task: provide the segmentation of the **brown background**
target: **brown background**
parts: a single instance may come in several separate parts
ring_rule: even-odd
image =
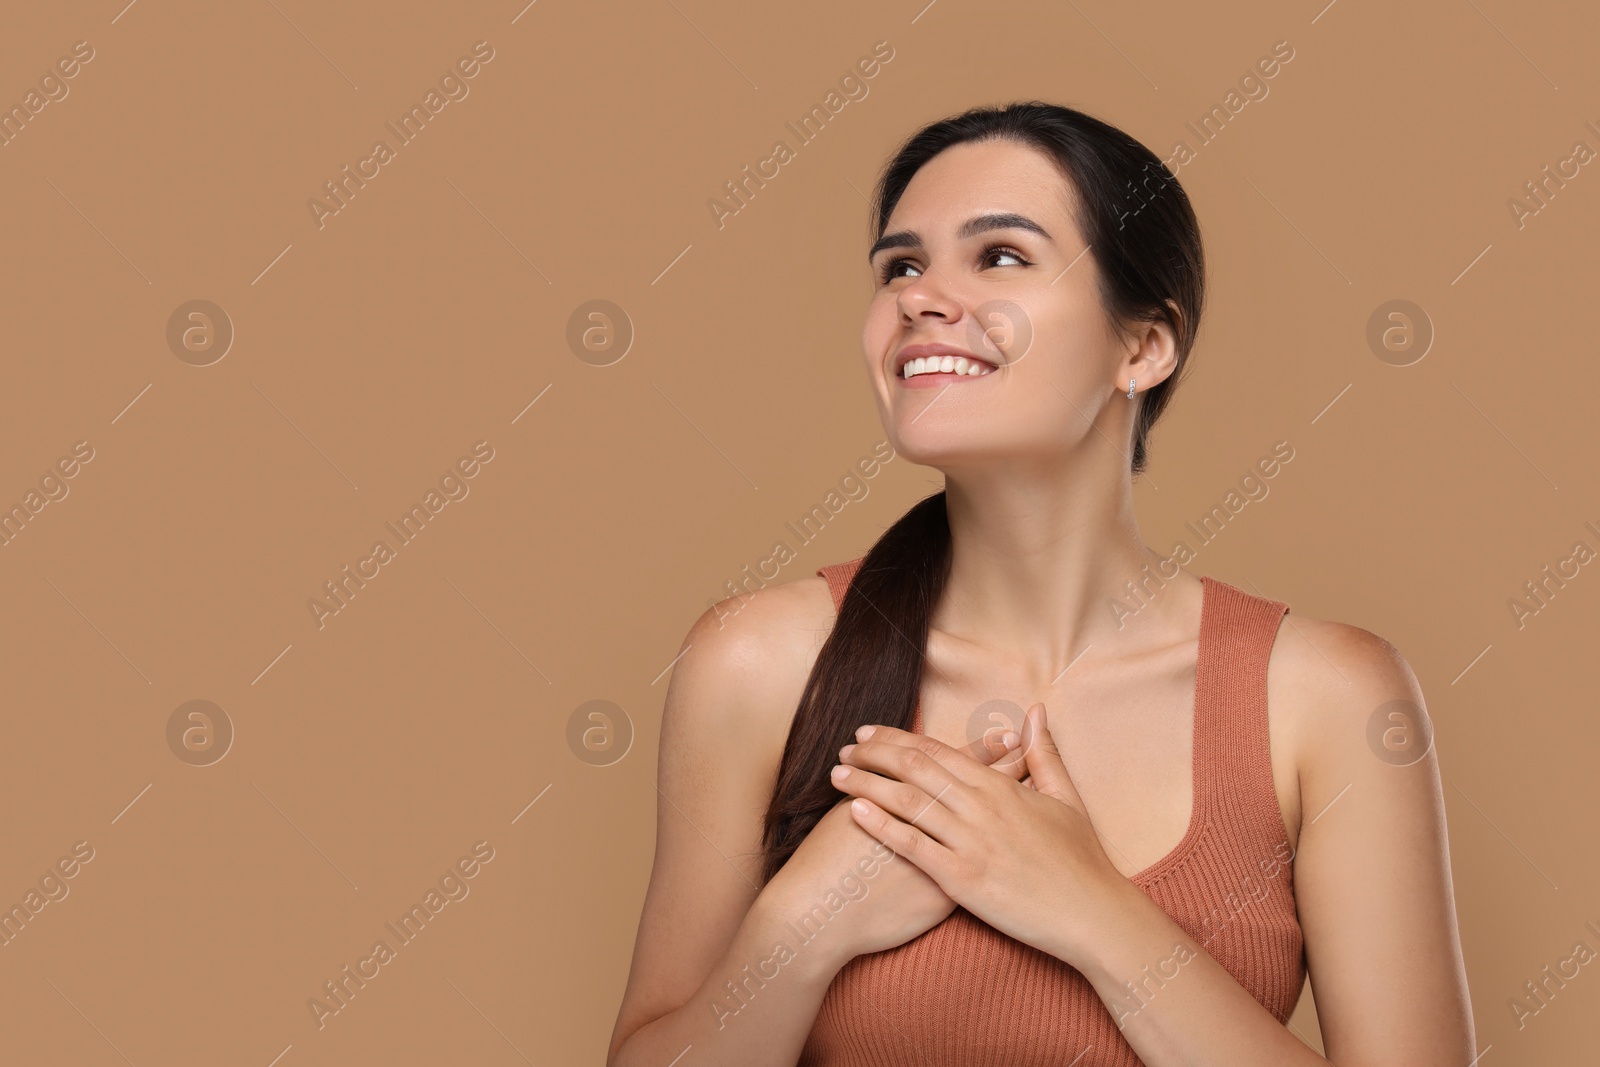
[[[1519,229],[1507,201],[1582,140],[1600,150],[1600,33],[1589,5],[1293,3],[1169,4],[731,4],[712,0],[364,5],[115,1],[6,10],[0,35],[0,102],[18,102],[77,40],[96,54],[0,153],[6,403],[0,426],[0,505],[13,506],[81,439],[95,456],[0,554],[6,620],[2,904],[18,903],[78,840],[95,855],[0,953],[0,1060],[86,1064],[600,1063],[622,991],[654,839],[654,760],[667,670],[691,621],[882,437],[860,363],[865,199],[885,155],[917,125],[979,103],[1038,97],[1107,117],[1163,155],[1281,39],[1295,56],[1179,175],[1198,207],[1214,272],[1194,370],[1155,437],[1153,466],[1136,490],[1145,541],[1165,550],[1282,439],[1296,456],[1190,568],[1393,640],[1423,680],[1444,772],[1457,900],[1484,1065],[1576,1063],[1593,1056],[1600,979],[1589,966],[1520,1030],[1506,1004],[1597,921],[1595,663],[1600,577],[1591,563],[1519,630],[1507,602],[1580,541],[1599,548],[1592,316],[1600,179],[1590,163]],[[481,439],[496,451],[469,488],[321,629],[305,605]],[[496,850],[469,888],[319,1031],[307,1004],[480,840]],[[495,50],[468,88],[319,230],[307,204],[482,39]],[[745,208],[719,230],[706,203],[771,145],[881,39],[895,57]],[[899,460],[804,547],[784,578],[858,555],[939,476]],[[567,347],[567,319],[592,298],[620,305],[637,334],[620,363],[592,367]],[[224,359],[198,368],[168,349],[168,317],[195,298],[217,303],[237,333]],[[637,732],[620,761],[592,767],[568,747],[568,719],[589,699],[615,700]],[[1368,318],[1395,298],[1419,304],[1437,334],[1421,362],[1394,367],[1367,345]],[[222,760],[194,767],[167,744],[173,709],[198,698],[219,704],[237,733]],[[1309,996],[1293,1025],[1317,1042]]]

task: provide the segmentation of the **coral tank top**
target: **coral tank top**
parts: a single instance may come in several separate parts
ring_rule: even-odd
[[[1129,878],[1281,1022],[1287,1023],[1306,981],[1303,942],[1293,891],[1292,857],[1272,777],[1268,740],[1266,665],[1279,625],[1289,607],[1204,575],[1194,714],[1192,815],[1186,834],[1168,855]],[[856,957],[840,970],[828,988],[798,1063],[806,1067],[1133,1067],[1141,1063],[1116,1023],[1142,1004],[1132,989],[1115,1015],[1079,971],[1057,958],[1005,935],[958,906],[945,921],[899,947]],[[862,559],[821,567],[838,609]],[[1146,1000],[1158,994],[1159,978],[1140,982]],[[920,700],[912,731],[922,731]]]

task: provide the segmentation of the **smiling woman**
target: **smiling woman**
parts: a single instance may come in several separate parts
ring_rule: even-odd
[[[1167,566],[1161,589],[1130,621],[1105,608],[1166,557],[1142,542],[1131,491],[1194,346],[1206,286],[1198,220],[1180,183],[1146,147],[1110,125],[1068,107],[1030,102],[975,109],[918,130],[891,159],[875,191],[862,355],[879,415],[896,454],[943,472],[944,490],[912,506],[863,556],[771,588],[725,628],[712,607],[688,634],[662,713],[657,854],[607,1063],[620,1067],[669,1063],[888,1067],[932,1063],[1130,1067],[1420,1064],[1461,1067],[1476,1053],[1452,896],[1437,753],[1401,764],[1375,757],[1366,733],[1375,708],[1424,702],[1408,663],[1386,640],[1353,626],[1288,615],[1289,604]],[[794,921],[879,846],[898,857],[878,874],[872,893],[827,917],[825,936],[797,946]],[[1309,975],[1327,1058],[1285,1027]],[[784,959],[771,988],[754,962]],[[724,1028],[713,1001],[741,1020]]]

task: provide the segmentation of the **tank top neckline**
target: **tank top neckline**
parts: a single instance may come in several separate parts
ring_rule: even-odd
[[[1253,594],[1219,579],[1197,574],[1203,580],[1194,677],[1191,807],[1184,836],[1164,857],[1127,878],[1282,1024],[1291,1018],[1308,970],[1294,889],[1294,857],[1274,782],[1268,719],[1268,663],[1288,604]],[[942,922],[897,947],[853,958],[834,978],[822,1001],[798,1063],[801,1067],[909,1067],[931,1063],[1034,1064],[1088,1061],[1115,1067],[1137,1067],[1140,1058],[1123,1037],[1109,1007],[1079,970],[1047,953],[1011,938],[959,907]],[[837,609],[864,616],[884,586],[882,573],[856,580],[865,557],[820,567]],[[913,719],[921,733],[921,702],[914,701]]]
[[[1194,694],[1191,705],[1192,732],[1191,751],[1191,812],[1183,835],[1175,846],[1152,864],[1126,877],[1136,884],[1147,885],[1182,862],[1202,835],[1205,822],[1204,804],[1209,795],[1207,772],[1210,766],[1204,746],[1210,735],[1207,716],[1210,708],[1202,698],[1207,670],[1215,653],[1213,634],[1216,580],[1207,575],[1202,575],[1202,600],[1198,642]],[[923,733],[922,706],[919,694],[910,732]]]

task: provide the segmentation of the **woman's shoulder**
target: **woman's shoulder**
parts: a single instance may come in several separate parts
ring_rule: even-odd
[[[835,608],[828,577],[809,573],[778,582],[771,582],[751,593],[726,598],[709,606],[691,627],[675,662],[672,686],[686,693],[686,699],[670,702],[684,714],[711,714],[728,726],[759,731],[762,740],[781,746],[815,660],[835,621]]]
[[[1360,713],[1368,701],[1414,692],[1421,698],[1416,676],[1404,654],[1386,638],[1354,624],[1311,617],[1296,612],[1285,614],[1269,658],[1269,683],[1275,674],[1285,687],[1300,695],[1300,702],[1307,714],[1338,718]]]
[[[1304,797],[1313,800],[1335,794],[1357,771],[1374,762],[1391,765],[1427,755],[1432,733],[1419,680],[1403,652],[1383,636],[1349,623],[1311,617],[1295,612],[1285,614],[1272,648],[1267,669],[1268,706],[1288,713],[1273,715],[1272,727],[1288,731]]]
[[[774,657],[789,658],[815,651],[830,632],[836,612],[833,590],[839,582],[847,584],[860,560],[826,565],[782,581],[771,581],[754,591],[731,596],[710,605],[695,623],[690,635],[711,650],[737,664],[752,655],[767,663]]]

